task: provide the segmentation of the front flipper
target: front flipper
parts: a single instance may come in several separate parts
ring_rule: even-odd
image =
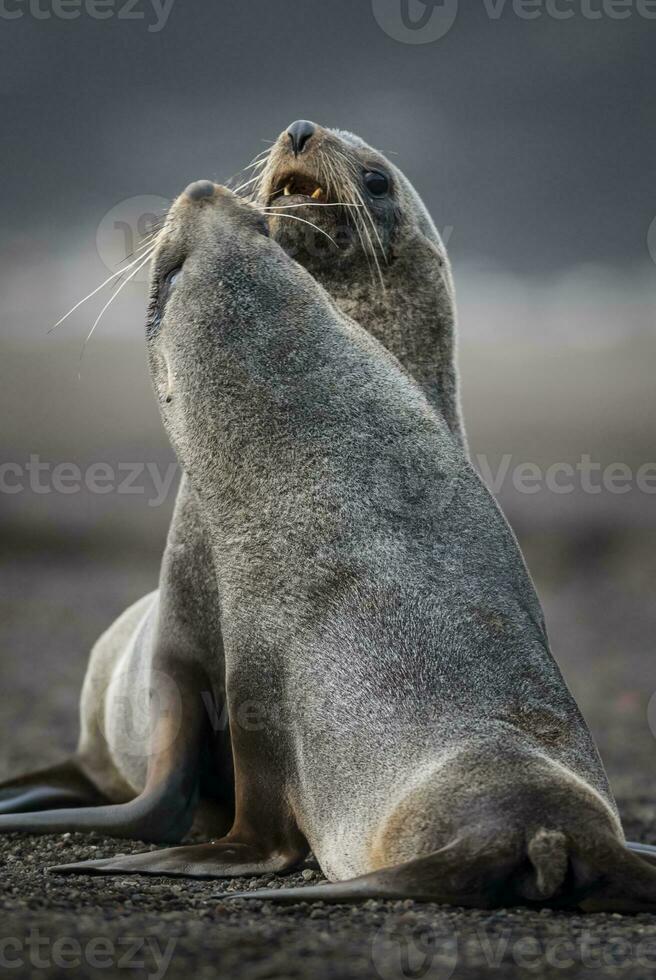
[[[10,779],[0,785],[0,815],[6,814],[27,813],[42,810],[52,810],[64,807],[92,807],[108,801],[84,773],[74,757],[65,762]]]
[[[89,861],[51,868],[52,872],[69,874],[114,875],[134,874],[209,879],[289,872],[307,857],[309,846],[297,825],[288,802],[284,786],[276,776],[281,768],[280,762],[272,752],[265,733],[249,731],[239,725],[234,711],[229,723],[235,762],[235,820],[230,833],[220,840],[202,845],[186,846],[122,857]]]
[[[56,798],[54,807],[49,809],[50,792],[42,788],[39,794],[21,798],[28,806],[16,813],[18,799],[13,799],[10,810],[0,811],[0,833],[13,832],[44,834],[74,831],[95,831],[118,837],[167,844],[179,843],[191,827],[199,789],[199,759],[202,736],[206,722],[200,693],[202,680],[195,677],[185,664],[179,665],[167,664],[168,674],[156,669],[151,676],[150,722],[151,726],[150,746],[153,751],[149,757],[146,784],[141,794],[127,803],[89,806],[90,800]]]
[[[49,868],[50,872],[62,874],[113,875],[137,875],[212,879],[291,871],[300,861],[298,853],[268,853],[252,845],[226,841],[192,846],[186,846],[108,859],[93,860]]]
[[[180,841],[192,825],[195,800],[195,787],[186,794],[179,779],[173,774],[167,782],[146,791],[134,800],[127,803],[96,806],[64,807],[44,810],[34,809],[28,812],[0,814],[0,833],[16,832],[34,834],[57,834],[67,832],[98,832],[125,839],[135,839],[156,843],[172,843]]]

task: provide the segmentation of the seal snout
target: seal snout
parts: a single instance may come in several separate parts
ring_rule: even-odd
[[[199,180],[189,184],[185,190],[184,195],[194,201],[198,201],[203,199],[213,197],[217,186],[211,181],[207,180]]]
[[[299,156],[303,151],[305,147],[317,130],[316,124],[307,120],[297,120],[289,127],[287,131],[295,157]]]

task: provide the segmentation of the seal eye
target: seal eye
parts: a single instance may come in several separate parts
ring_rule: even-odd
[[[161,285],[158,298],[158,307],[162,310],[169,298],[171,292],[175,287],[176,283],[179,282],[182,272],[182,266],[175,267],[167,273],[161,281]]]
[[[388,193],[390,184],[389,179],[386,175],[378,171],[367,171],[364,176],[364,182],[367,189],[372,196],[381,197]]]

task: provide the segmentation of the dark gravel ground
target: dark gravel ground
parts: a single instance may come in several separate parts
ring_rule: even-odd
[[[254,980],[273,978],[380,978],[384,980],[498,977],[617,977],[634,980],[656,976],[656,916],[583,915],[517,910],[475,912],[411,903],[367,903],[358,907],[284,906],[221,900],[222,892],[262,885],[257,881],[200,882],[134,878],[69,878],[46,872],[50,864],[145,849],[143,844],[74,835],[43,838],[9,835],[0,839],[1,888],[0,973],[10,977],[215,977]],[[591,532],[578,537],[545,535],[523,540],[543,598],[555,651],[599,742],[615,787],[628,834],[656,844],[656,748],[648,721],[648,706],[656,685],[653,645],[656,617],[652,595],[656,548],[648,536]],[[0,579],[0,647],[4,661],[1,706],[3,775],[60,759],[75,744],[77,700],[89,645],[123,606],[154,585],[157,555],[93,553],[78,541],[67,549],[14,547]],[[299,874],[267,883],[294,884],[304,880]]]

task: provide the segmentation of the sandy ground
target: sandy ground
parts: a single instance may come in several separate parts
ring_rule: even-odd
[[[579,915],[513,910],[485,913],[406,903],[369,903],[356,907],[280,907],[221,900],[223,891],[254,886],[262,881],[194,882],[131,878],[91,879],[58,877],[45,870],[53,863],[142,849],[144,845],[74,835],[40,838],[11,835],[0,839],[1,888],[0,973],[14,977],[220,977],[253,980],[268,978],[379,978],[386,980],[497,977],[617,977],[636,980],[656,975],[656,916]],[[656,844],[656,745],[648,721],[648,706],[656,685],[656,667],[652,653],[656,614],[650,592],[654,579],[654,542],[644,533],[600,533],[598,529],[575,537],[548,533],[522,538],[543,599],[555,652],[599,742],[619,800],[628,835]],[[81,540],[46,550],[14,542],[0,582],[0,647],[4,661],[0,705],[3,775],[59,759],[75,744],[77,699],[89,644],[125,605],[154,585],[158,555],[138,548],[100,555]],[[278,883],[302,881],[299,874]]]

